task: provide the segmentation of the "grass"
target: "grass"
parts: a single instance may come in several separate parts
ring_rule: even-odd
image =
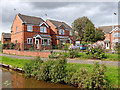
[[[106,53],[105,52],[105,57],[100,60],[107,61],[118,61],[118,54]],[[89,59],[90,59],[88,55],[87,56],[85,52],[79,52],[78,55],[78,59],[84,60]],[[65,57],[66,56],[69,57],[69,52],[67,53],[68,52],[64,52]],[[57,52],[58,54],[61,53],[61,52]],[[63,52],[62,52],[62,53],[63,53]]]
[[[107,65],[107,69],[106,74],[107,79],[110,80],[110,81],[114,88],[117,88],[118,86],[118,67],[117,66],[113,66]],[[17,59],[3,56],[0,56],[1,59],[2,57],[2,63],[7,64],[9,64],[16,67],[20,67],[23,68],[25,62],[29,62],[32,60],[28,59]],[[85,69],[89,69],[87,70],[91,72],[92,69],[91,68],[95,65],[87,64],[83,64],[71,63],[67,63],[67,65],[68,69],[71,65],[74,65],[75,66],[75,70],[77,70],[82,67],[87,68]]]
[[[114,88],[118,88],[118,77],[119,79],[118,71],[118,67],[117,66],[113,66],[107,65],[107,70],[105,74],[106,74],[106,78],[110,81]],[[75,70],[77,70],[82,67],[86,68],[90,73],[92,69],[91,68],[95,65],[85,64],[81,64],[73,63],[75,64],[69,63],[67,63],[67,67],[71,67],[69,66],[74,65],[75,66]]]
[[[16,67],[23,68],[25,62],[30,62],[30,59],[19,59],[13,58],[2,56],[0,56],[1,60],[2,58],[2,63],[7,64],[9,64]]]

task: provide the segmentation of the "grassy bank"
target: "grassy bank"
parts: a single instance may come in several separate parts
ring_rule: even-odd
[[[105,57],[100,60],[107,61],[118,61],[118,54],[106,53],[105,52]],[[84,60],[87,59],[91,59],[88,55],[87,56],[85,52],[79,52],[78,55],[78,59]],[[64,55],[67,57],[69,57],[69,52],[64,52]],[[59,54],[62,52],[57,52]]]
[[[112,85],[116,88],[118,85],[118,67],[112,66],[107,66],[107,70],[106,75],[108,80],[110,80]],[[9,64],[16,67],[19,67],[23,68],[25,62],[29,62],[32,60],[24,59],[17,59],[3,56],[0,56],[1,59],[2,57],[2,63],[7,64]],[[80,64],[74,63],[73,65],[75,66],[75,70],[77,70],[82,67],[86,67],[84,68],[88,69],[88,71],[91,71],[91,68],[95,65],[84,64]],[[67,63],[67,68],[69,68],[72,64],[73,63]]]

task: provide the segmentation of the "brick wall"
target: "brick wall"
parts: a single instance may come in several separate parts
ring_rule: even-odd
[[[10,54],[20,55],[29,56],[37,56],[44,57],[48,58],[50,54],[50,52],[48,51],[40,51],[42,52],[36,51],[25,51],[11,50],[5,50],[4,48],[3,53]]]

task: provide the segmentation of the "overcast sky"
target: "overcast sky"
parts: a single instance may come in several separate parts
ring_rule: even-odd
[[[112,14],[115,12],[118,12],[118,3],[116,2],[68,2],[70,3],[66,2],[22,2],[18,1],[14,2],[10,1],[12,2],[5,1],[3,0],[1,4],[0,9],[2,6],[2,14],[1,12],[2,18],[2,27],[0,29],[0,33],[5,32],[10,32],[12,23],[14,19],[16,14],[19,13],[27,15],[40,17],[44,19],[44,20],[49,19],[51,19],[63,21],[67,23],[70,27],[74,20],[80,17],[86,16],[94,23],[95,27],[101,26],[104,25],[108,25],[117,24],[118,20],[117,15],[112,17]],[[112,19],[113,17],[113,22],[112,24]],[[47,16],[44,15],[47,14]],[[16,10],[13,9],[15,8]]]

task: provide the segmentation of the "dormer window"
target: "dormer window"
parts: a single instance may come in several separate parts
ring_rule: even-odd
[[[59,35],[64,35],[64,29],[60,29],[59,31]]]
[[[47,33],[47,28],[45,26],[41,26],[40,28],[40,32],[43,33]]]
[[[33,26],[32,25],[28,25],[27,27],[27,31],[32,32],[33,30]]]
[[[71,30],[69,35],[72,36],[72,32]]]

